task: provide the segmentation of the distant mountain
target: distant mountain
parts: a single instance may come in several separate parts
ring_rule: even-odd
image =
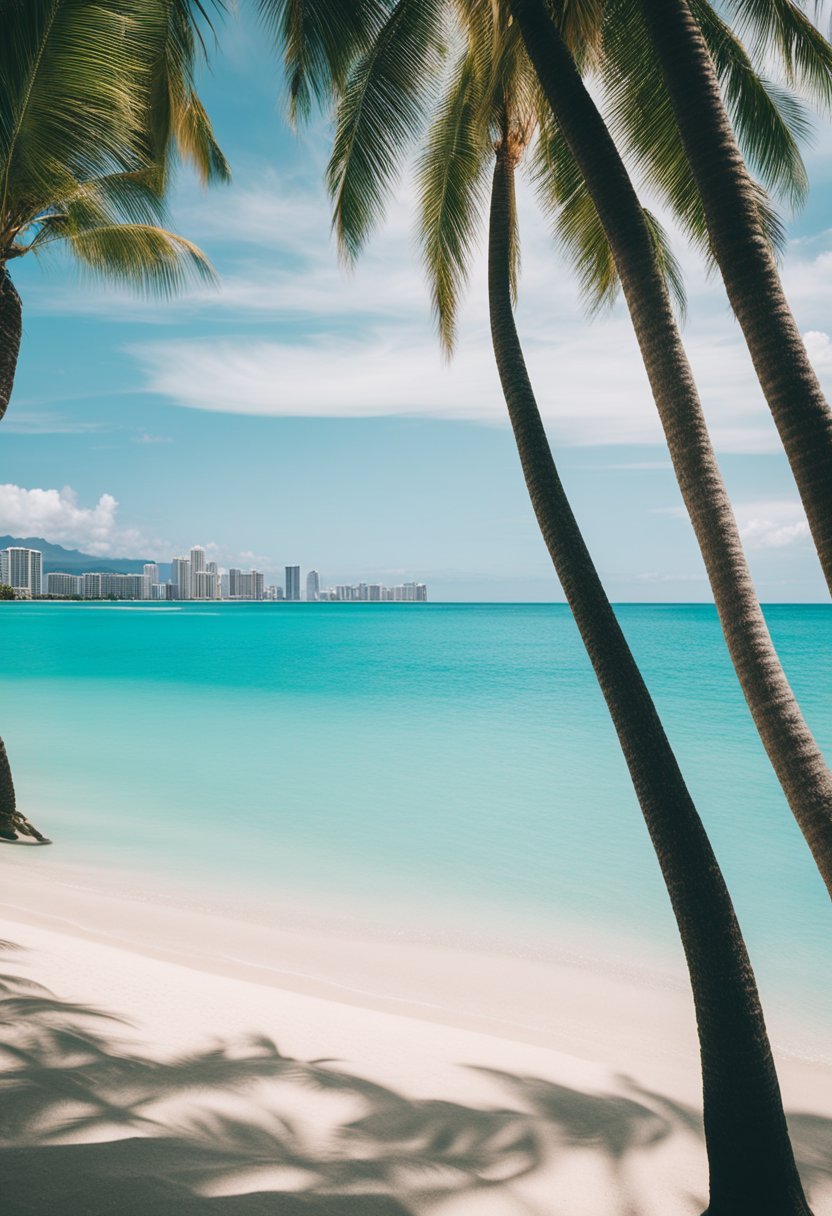
[[[90,572],[113,573],[142,573],[143,564],[152,559],[108,558],[86,554],[80,551],[66,548],[37,537],[19,538],[6,535],[0,537],[0,549],[17,546],[40,550],[43,554],[43,563],[44,573],[54,572],[79,573]],[[168,563],[159,565],[161,578],[164,582],[169,576],[170,569]]]

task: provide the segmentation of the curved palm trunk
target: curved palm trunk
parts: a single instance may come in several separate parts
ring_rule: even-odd
[[[22,312],[20,299],[4,265],[0,262],[0,421],[5,414],[11,394],[16,370],[22,331]],[[39,841],[47,841],[17,809],[12,774],[5,746],[0,737],[0,837],[15,839],[19,831]]]
[[[698,394],[642,210],[626,170],[609,133],[549,15],[545,0],[509,0],[543,90],[583,175],[612,250],[681,491],[702,554],[730,655],[754,722],[795,817],[809,845],[828,890],[832,896],[832,775],[801,713],[778,658],[756,596],[733,512],[708,434]]]
[[[489,297],[492,337],[499,373],[530,497],[544,538],[613,719],[672,904],[686,956],[695,1003],[701,1051],[705,1128],[710,1171],[710,1216],[807,1216],[809,1211],[796,1170],[774,1066],[754,977],[727,888],[650,696],[602,586],[559,479],[527,373],[514,322],[510,286],[510,244],[514,221],[514,156],[501,149],[494,169],[489,236]]]
[[[731,304],[742,329],[759,380],[791,465],[830,592],[832,588],[832,412],[825,398],[783,290],[775,262],[760,225],[752,185],[726,112],[709,50],[686,0],[641,0],[650,38],[659,61],[687,156],[704,208],[711,243]]]
[[[22,332],[22,314],[20,298],[4,265],[0,262],[0,421],[5,414],[12,391],[17,364]]]
[[[0,420],[5,413],[12,390],[21,340],[22,320],[20,299],[4,265],[0,265]],[[12,838],[16,837],[15,822],[17,817],[14,786],[5,745],[0,737],[0,835]]]
[[[10,766],[4,742],[0,737],[0,838],[15,840],[19,833],[29,836],[42,843],[48,843],[47,839],[17,810],[14,785]]]

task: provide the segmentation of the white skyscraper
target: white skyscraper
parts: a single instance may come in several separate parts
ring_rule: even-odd
[[[148,599],[152,598],[151,590],[154,584],[159,584],[159,569],[157,564],[153,563],[148,563],[143,566],[143,598]]]
[[[285,599],[288,601],[300,601],[300,566],[285,566]]]
[[[205,573],[206,568],[205,561],[205,549],[198,545],[191,548],[190,557],[191,598],[205,598],[204,594],[199,596],[196,591],[197,583],[197,576]],[[204,588],[204,580],[200,580],[199,585]]]
[[[217,599],[222,599],[222,587],[221,576],[215,561],[209,561],[206,566],[206,572],[211,578],[211,585],[213,592],[210,598]]]
[[[320,579],[317,571],[312,570],[307,574],[306,585],[306,598],[308,602],[315,602],[319,600],[320,594]]]
[[[171,581],[173,589],[173,598],[183,600],[191,599],[191,570],[190,561],[183,557],[174,557],[171,563]]]
[[[5,576],[4,581],[18,592],[36,598],[42,594],[43,578],[43,556],[40,550],[17,547],[10,547],[4,551],[3,571]]]

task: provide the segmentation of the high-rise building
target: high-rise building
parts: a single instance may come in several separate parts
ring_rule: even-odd
[[[59,572],[51,572],[46,574],[46,594],[65,597],[80,596],[83,592],[83,576]]]
[[[287,601],[300,601],[300,566],[285,566],[285,573],[284,594]]]
[[[101,574],[89,572],[82,575],[82,594],[84,598],[91,599],[97,599],[101,598]]]
[[[306,598],[308,602],[314,602],[318,601],[320,594],[320,579],[317,571],[312,570],[307,574],[306,585]]]
[[[230,568],[228,574],[228,594],[229,598],[239,598],[241,594],[241,583],[242,571],[238,568]]]
[[[182,557],[174,557],[171,563],[171,581],[173,588],[173,598],[183,600],[191,599],[191,567],[189,559]]]
[[[159,583],[159,569],[157,563],[146,563],[143,567],[143,578],[144,582],[143,599],[150,599],[152,586]]]
[[[205,560],[205,549],[198,545],[191,548],[190,553],[190,576],[191,598],[205,598],[205,595],[198,595],[196,591],[197,583],[197,576],[204,573],[206,569]]]
[[[211,583],[212,593],[209,598],[216,599],[222,599],[222,582],[216,561],[209,561],[206,566],[206,572],[211,578]]]
[[[133,600],[141,600],[144,596],[144,576],[137,574],[103,573],[100,576],[100,592],[101,598],[107,598]]]
[[[43,580],[43,556],[41,551],[22,547],[10,547],[2,552],[4,559],[2,567],[3,581],[22,596],[37,597],[42,594]]]

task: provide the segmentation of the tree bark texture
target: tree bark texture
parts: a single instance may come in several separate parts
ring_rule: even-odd
[[[0,263],[0,421],[5,414],[12,392],[19,353],[22,331],[22,312],[20,298],[5,267]]]

